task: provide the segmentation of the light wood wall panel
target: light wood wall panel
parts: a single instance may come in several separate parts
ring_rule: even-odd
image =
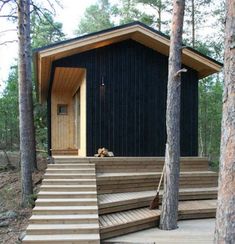
[[[81,113],[80,118],[80,146],[79,155],[81,156],[85,156],[87,155],[86,146],[86,116],[87,118],[86,111],[86,74],[85,71],[83,77],[82,82],[80,88],[80,104],[81,102],[80,109]]]
[[[56,150],[61,149],[73,149],[75,148],[74,141],[74,119],[75,121],[74,114],[74,108],[73,101],[72,97],[70,93],[60,92],[52,92],[52,111],[51,109],[52,115],[52,148]],[[57,112],[57,105],[59,104],[67,104],[68,106],[68,111],[67,115],[58,115]]]
[[[86,145],[83,143],[86,143],[86,124],[86,101],[85,103],[86,95],[86,84],[85,69],[75,68],[62,68],[56,68],[53,84],[52,90],[51,103],[51,129],[52,149],[57,155],[60,150],[62,154],[67,151],[68,152],[70,151],[74,153],[74,149],[79,150],[82,156],[86,156]],[[80,151],[77,147],[76,137],[75,118],[75,101],[74,96],[79,86],[81,91],[81,112],[80,116],[81,130],[80,136],[81,146]],[[60,104],[65,104],[69,107],[66,115],[57,115],[57,106]]]

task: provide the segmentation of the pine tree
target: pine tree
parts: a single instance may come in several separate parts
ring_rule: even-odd
[[[155,15],[149,17],[152,17],[152,22],[154,26],[153,27],[157,29],[159,31],[168,32],[168,30],[167,26],[169,23],[169,21],[165,19],[164,21],[163,16],[167,13],[171,11],[171,1],[167,0],[137,0],[138,3],[141,3],[152,8],[155,14]]]
[[[215,243],[235,243],[235,229],[234,225],[235,213],[235,95],[235,36],[235,0],[226,0],[226,7],[227,12],[226,16],[225,37],[224,75],[223,109],[222,124],[221,130],[222,132],[221,139],[221,145],[220,168],[219,175],[218,196],[216,218]]]
[[[153,21],[153,16],[147,14],[141,11],[137,8],[137,1],[135,0],[121,0],[119,4],[117,12],[120,18],[119,24],[126,24],[135,21],[139,21],[148,25],[152,25]]]
[[[49,12],[45,12],[44,15],[40,16],[34,12],[33,12],[31,16],[31,44],[33,49],[48,45],[65,39],[65,35],[62,31],[62,23],[54,21],[53,16]]]
[[[30,29],[30,17],[29,4],[28,0],[18,0],[18,40],[19,38],[18,47],[19,51],[18,56],[18,68],[19,90],[19,102],[20,140],[21,164],[21,170],[22,192],[22,206],[27,207],[29,203],[30,197],[33,193],[32,184],[32,165],[34,165],[34,162],[32,162],[32,156],[36,153],[31,151],[32,147],[30,146],[31,140],[30,141],[32,131],[30,127],[29,118],[32,114],[31,105],[32,97],[28,97],[33,94],[28,91],[29,87],[28,83],[29,76],[27,73],[29,71],[27,58],[30,58],[29,51],[30,53],[29,47],[27,42],[27,38],[31,33],[27,33]]]
[[[84,16],[80,21],[78,28],[75,32],[78,34],[81,34],[95,32],[104,29],[110,28],[114,26],[114,24],[112,20],[111,21],[111,17],[116,10],[115,6],[112,6],[109,2],[109,0],[98,0],[96,4],[90,5],[85,11]]]
[[[162,208],[160,222],[160,228],[166,230],[177,229],[178,211],[179,178],[180,170],[180,104],[181,82],[181,72],[186,71],[181,68],[181,58],[183,25],[185,2],[184,0],[173,0],[173,13],[171,33],[170,46],[169,62],[168,75],[167,98],[166,123],[167,137],[165,159],[164,189],[162,204]]]
[[[185,14],[186,25],[189,29],[187,35],[188,39],[189,37],[189,42],[192,47],[195,48],[197,43],[198,37],[197,39],[198,30],[202,30],[203,24],[207,21],[207,17],[211,10],[210,9],[210,3],[214,0],[192,0],[188,1],[185,2],[187,2]]]

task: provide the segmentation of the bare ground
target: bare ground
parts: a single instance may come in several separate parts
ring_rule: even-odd
[[[32,208],[24,209],[26,208],[21,208],[20,204],[21,200],[21,192],[20,171],[18,166],[15,170],[9,170],[0,172],[0,239],[0,243],[9,244],[14,244],[21,243],[19,238],[25,230],[28,224],[28,220],[31,215]],[[34,193],[36,194],[38,190],[43,175],[46,167],[47,163],[45,158],[40,157],[38,160],[38,171],[33,174],[33,179]],[[1,217],[2,213],[9,213],[13,217],[7,218]]]

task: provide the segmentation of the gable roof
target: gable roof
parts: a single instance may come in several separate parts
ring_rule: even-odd
[[[40,48],[34,50],[34,62],[39,100],[42,102],[46,100],[48,92],[50,78],[52,62],[56,60],[70,56],[74,54],[105,46],[125,40],[132,39],[146,46],[155,50],[164,55],[169,56],[170,37],[140,22],[134,22],[129,24],[123,25],[100,31],[75,38],[63,41]],[[202,54],[195,50],[189,47],[184,47],[182,51],[182,63],[195,70],[198,71],[199,78],[203,78],[212,74],[220,71],[222,67],[222,64],[211,58]]]

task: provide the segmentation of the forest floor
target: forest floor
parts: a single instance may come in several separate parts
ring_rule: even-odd
[[[28,219],[31,215],[32,208],[21,208],[20,204],[21,198],[21,188],[20,173],[19,160],[19,156],[14,155],[11,159],[11,155],[9,155],[10,161],[14,169],[9,169],[5,167],[5,163],[3,157],[0,157],[0,243],[7,244],[14,244],[21,243],[21,240],[24,235],[24,232],[28,224]],[[37,162],[39,170],[33,173],[33,180],[34,194],[38,193],[37,192],[43,175],[46,168],[47,162],[45,158],[39,157]],[[34,195],[32,197],[32,205],[33,203],[33,199]]]

